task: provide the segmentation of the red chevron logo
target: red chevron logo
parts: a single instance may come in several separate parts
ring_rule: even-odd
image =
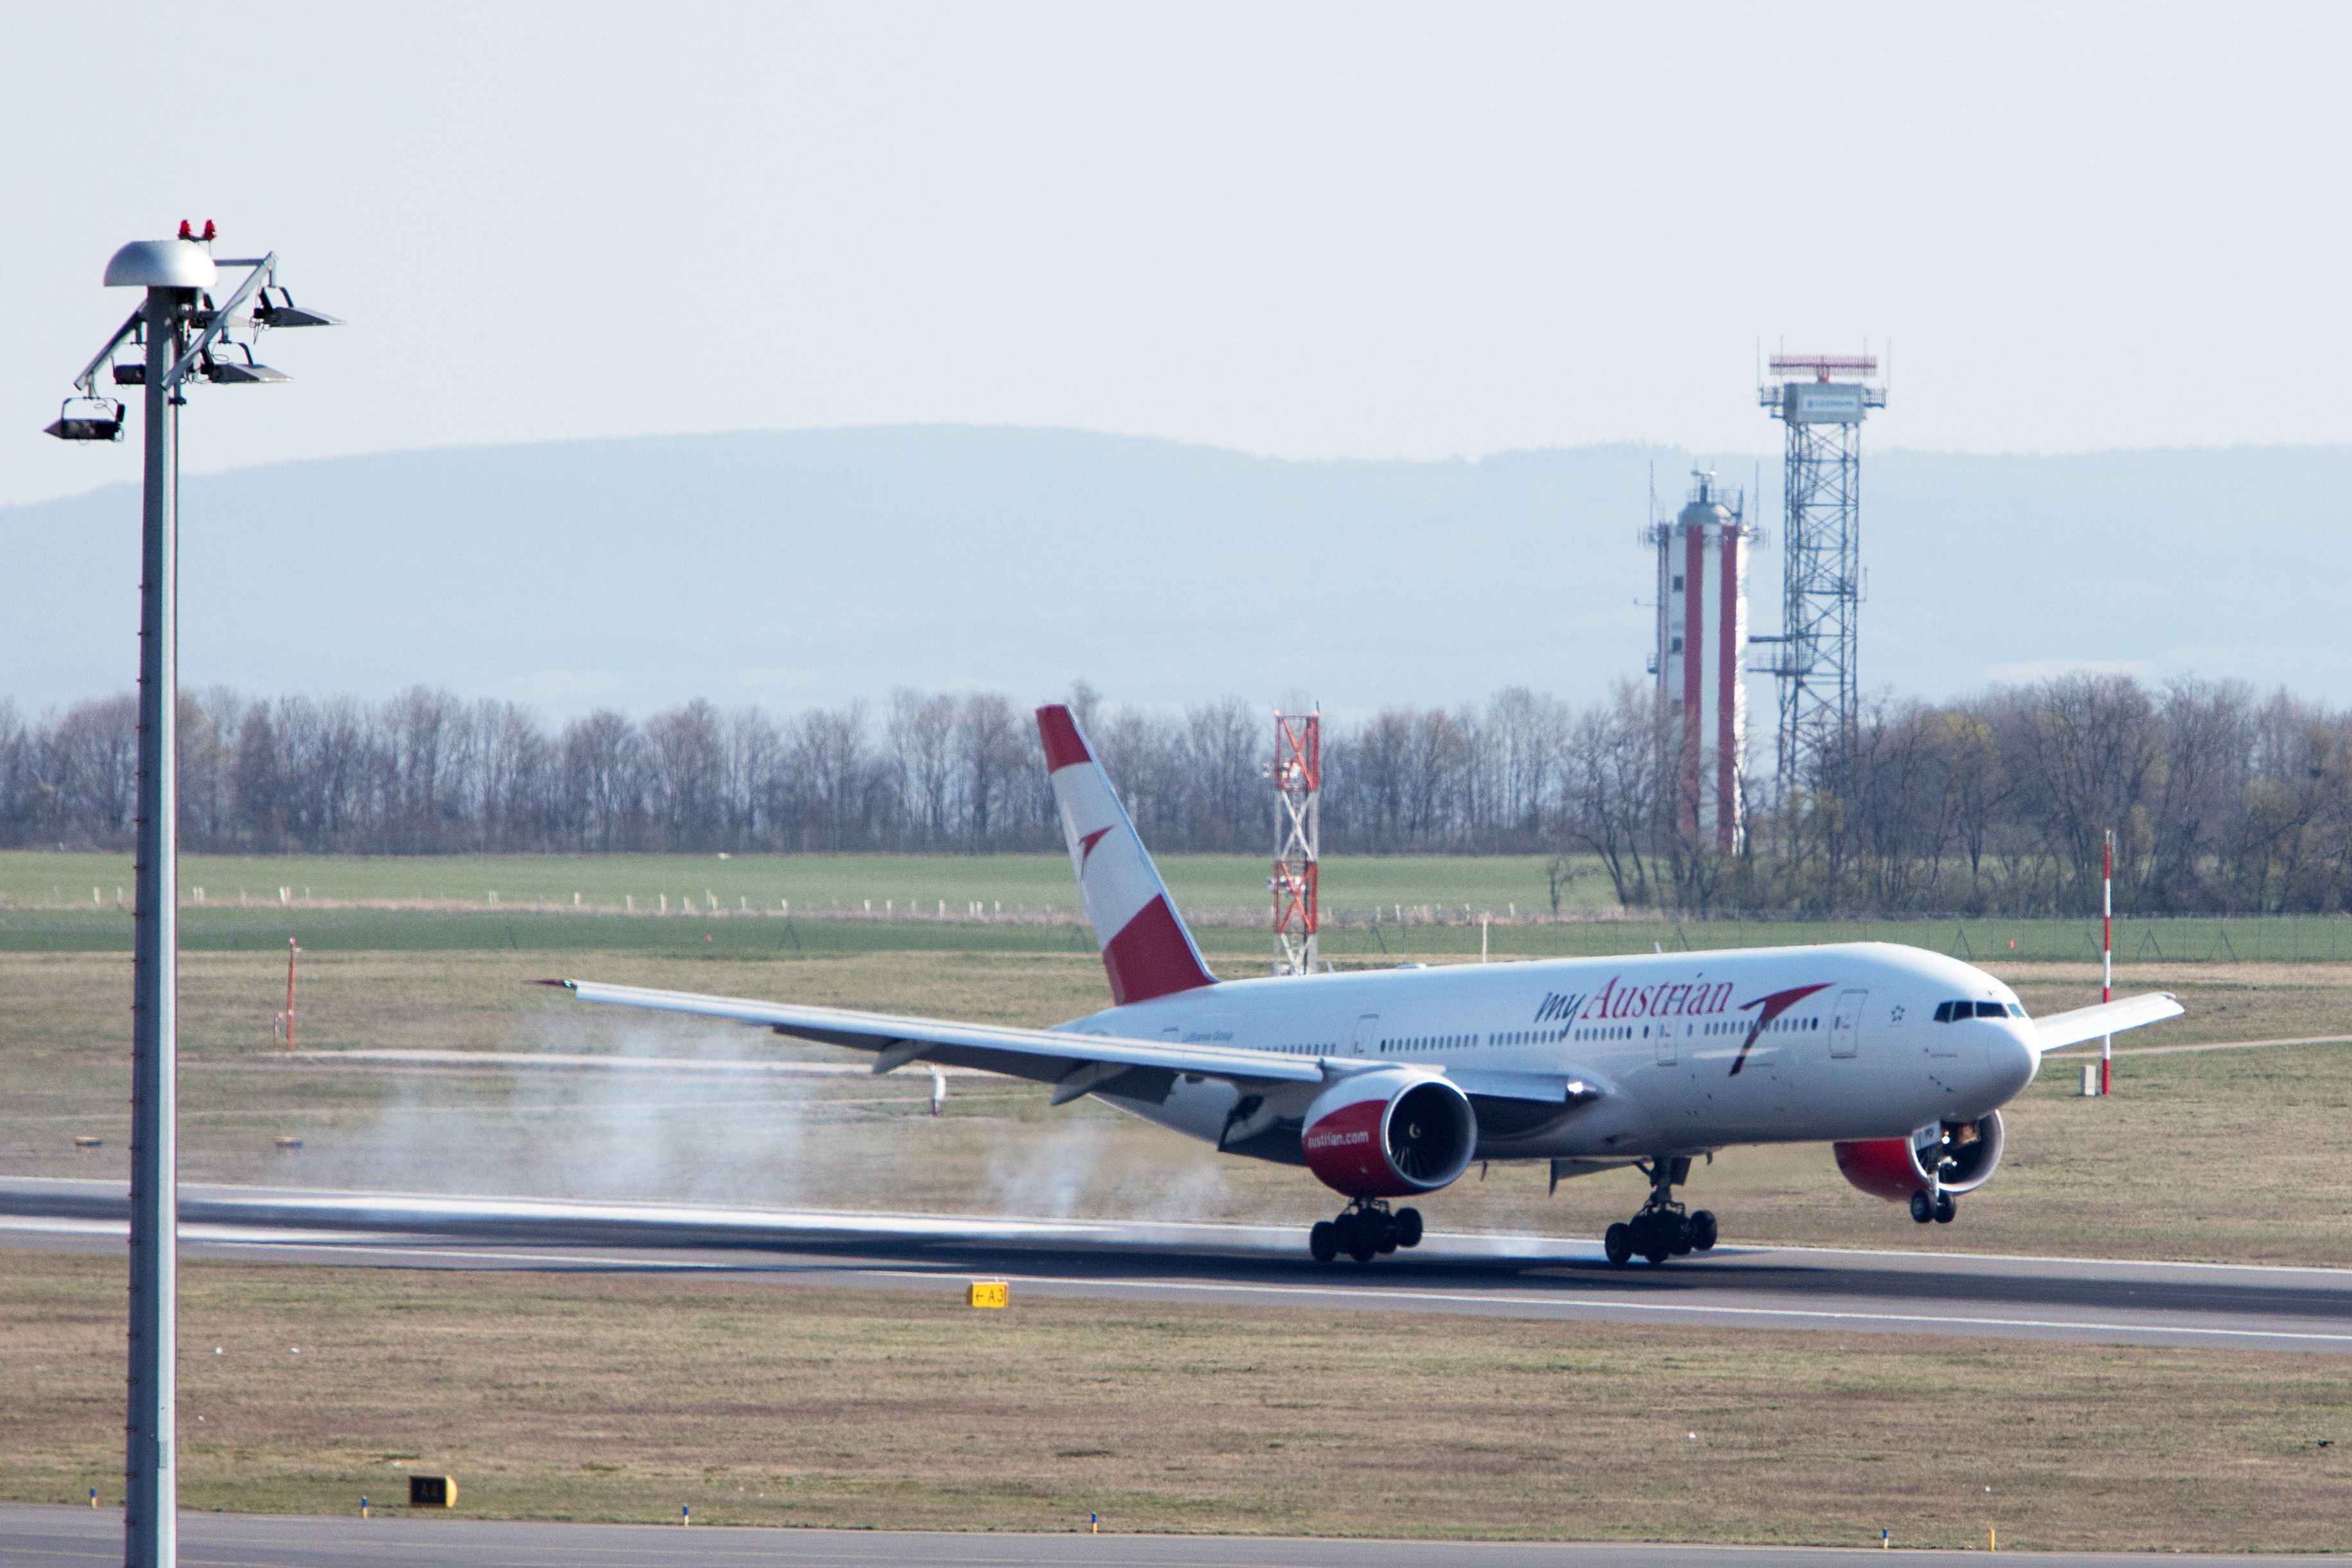
[[[1805,998],[1827,988],[1827,982],[1781,990],[1741,1005],[1740,1009],[1760,1009],[1727,1076],[1737,1076],[1741,1072],[1750,1050],[1764,1029],[1789,1009]]]

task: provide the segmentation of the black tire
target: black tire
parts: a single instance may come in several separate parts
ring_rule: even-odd
[[[1308,1238],[1310,1254],[1318,1264],[1328,1264],[1336,1260],[1339,1248],[1336,1228],[1329,1220],[1314,1223]]]
[[[1610,1224],[1604,1234],[1603,1242],[1605,1258],[1612,1266],[1622,1267],[1629,1263],[1633,1255],[1633,1239],[1630,1228],[1622,1222]]]
[[[1400,1246],[1400,1230],[1395,1218],[1389,1214],[1378,1214],[1369,1228],[1376,1242],[1379,1253],[1382,1255],[1392,1254]]]
[[[1916,1190],[1911,1197],[1909,1206],[1911,1218],[1918,1224],[1927,1224],[1934,1218],[1934,1204],[1925,1190]]]
[[[1948,1194],[1938,1195],[1933,1207],[1933,1220],[1939,1224],[1948,1224],[1957,1217],[1957,1200]]]
[[[1409,1249],[1416,1247],[1424,1235],[1423,1218],[1416,1208],[1403,1207],[1395,1213],[1397,1245]]]
[[[1717,1218],[1708,1210],[1702,1209],[1693,1212],[1689,1218],[1691,1244],[1696,1250],[1703,1252],[1712,1249],[1717,1243],[1718,1233]]]
[[[1370,1262],[1380,1255],[1378,1241],[1370,1228],[1360,1223],[1351,1228],[1351,1233],[1343,1244],[1343,1249],[1352,1260],[1360,1264]]]
[[[1643,1255],[1653,1267],[1662,1266],[1675,1256],[1675,1250],[1669,1241],[1664,1239],[1656,1239],[1643,1250]]]

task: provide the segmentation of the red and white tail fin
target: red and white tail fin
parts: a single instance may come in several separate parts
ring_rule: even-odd
[[[1066,706],[1039,707],[1036,716],[1059,814],[1079,886],[1082,906],[1096,933],[1116,1003],[1125,1005],[1215,983],[1129,818]]]

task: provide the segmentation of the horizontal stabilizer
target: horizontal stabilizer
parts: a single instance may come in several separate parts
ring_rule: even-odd
[[[2186,1010],[2170,993],[2148,993],[2033,1019],[2039,1050],[2045,1052],[2180,1016]]]

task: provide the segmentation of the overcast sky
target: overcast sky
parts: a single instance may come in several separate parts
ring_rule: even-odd
[[[1630,438],[1751,452],[1776,444],[1753,394],[1756,348],[1893,349],[1893,395],[1873,443],[1979,452],[2345,440],[2352,6],[1479,6],[424,5],[394,6],[10,5],[0,23],[0,181],[14,325],[0,371],[0,503],[70,492],[135,474],[136,446],[76,451],[39,436],[70,376],[132,302],[98,281],[116,244],[213,217],[230,255],[277,246],[298,297],[352,319],[349,331],[271,339],[294,387],[201,391],[185,452],[193,470],[384,448],[737,428],[960,420],[1144,433],[1289,456],[1433,456]]]

